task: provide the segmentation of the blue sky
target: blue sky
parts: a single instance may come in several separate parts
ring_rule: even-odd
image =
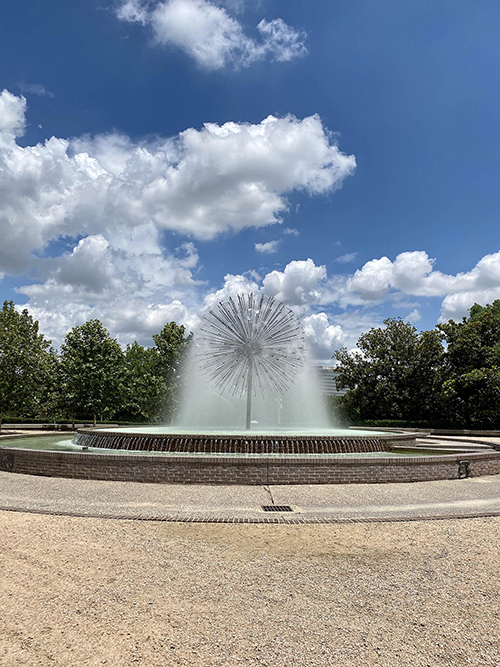
[[[225,0],[175,0],[109,3],[95,0],[48,3],[21,0],[6,7],[0,31],[0,179],[0,296],[27,306],[56,344],[73,325],[98,316],[123,343],[137,338],[145,344],[166,320],[175,319],[195,329],[203,310],[216,300],[251,288],[276,296],[298,312],[315,355],[324,360],[340,345],[353,346],[358,334],[390,315],[408,318],[419,328],[430,328],[441,318],[460,318],[475,301],[485,303],[500,297],[499,134],[500,5],[495,1],[353,0]]]

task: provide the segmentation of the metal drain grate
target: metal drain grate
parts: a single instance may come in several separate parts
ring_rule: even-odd
[[[293,510],[290,506],[286,505],[278,506],[280,505],[265,505],[267,506],[262,506],[263,511],[266,512],[293,512]]]

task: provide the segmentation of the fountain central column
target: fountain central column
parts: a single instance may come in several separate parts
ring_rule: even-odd
[[[248,362],[247,385],[247,395],[246,418],[246,431],[250,430],[251,426],[251,412],[252,392],[253,370],[253,360],[251,352],[248,357]]]

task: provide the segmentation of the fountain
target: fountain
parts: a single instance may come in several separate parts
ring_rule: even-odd
[[[77,433],[73,442],[84,447],[156,452],[243,455],[347,454],[388,451],[395,436],[378,432],[331,428],[324,402],[306,362],[307,353],[304,334],[300,323],[293,311],[272,297],[250,293],[237,296],[216,304],[205,317],[186,365],[185,384],[180,413],[174,426],[83,430]]]

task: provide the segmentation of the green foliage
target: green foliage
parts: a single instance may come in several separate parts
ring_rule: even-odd
[[[460,427],[473,428],[500,428],[500,300],[496,300],[493,304],[482,307],[476,303],[470,310],[470,315],[459,323],[452,321],[436,326],[442,333],[447,344],[446,359],[447,378],[442,387],[442,398],[451,422]]]
[[[93,319],[80,326],[74,327],[67,335],[61,349],[60,375],[61,397],[61,404],[71,415],[80,414],[94,415],[94,422],[97,415],[112,416],[121,406],[123,394],[124,366],[124,355],[118,342],[112,338],[99,320]]]
[[[170,322],[163,327],[162,331],[158,334],[153,335],[153,339],[155,343],[155,350],[158,359],[159,373],[164,382],[165,388],[163,411],[163,418],[169,420],[173,418],[178,407],[178,403],[181,386],[181,368],[188,348],[192,340],[192,334],[186,335],[186,330],[183,325],[179,326],[174,322]]]
[[[61,416],[60,367],[60,359],[56,351],[50,348],[47,353],[46,362],[43,377],[39,387],[39,403],[36,410],[52,421]]]
[[[385,320],[385,328],[373,329],[360,337],[355,354],[350,354],[345,348],[334,355],[339,363],[339,385],[349,389],[342,401],[342,407],[352,422],[386,426],[388,422],[413,424],[424,423],[428,425],[461,428],[500,428],[500,299],[490,305],[482,306],[475,304],[470,310],[470,314],[459,322],[450,321],[436,326],[435,330],[418,333],[414,327],[397,319]]]
[[[53,353],[50,349],[50,344],[39,331],[38,324],[29,314],[27,310],[17,311],[12,301],[5,301],[0,312],[0,426],[3,414],[11,412],[35,410],[39,407],[43,396],[42,388],[46,386],[48,377],[50,373],[50,366]]]
[[[171,419],[176,409],[180,384],[180,367],[193,334],[186,335],[185,327],[172,322],[165,325],[160,333],[153,335],[155,346],[148,349],[135,342],[123,351],[98,319],[94,319],[72,329],[67,335],[58,355],[38,331],[38,325],[26,311],[19,313],[12,302],[5,302],[0,315],[0,425],[3,414],[14,413],[30,420],[37,415],[54,420],[71,417],[81,420],[88,417],[108,419],[119,413],[140,421],[154,421]]]
[[[162,412],[165,396],[167,392],[166,382],[160,371],[159,355],[154,348],[145,348],[135,341],[132,345],[128,345],[125,353],[124,392],[124,399],[122,407],[122,412],[150,421],[158,419]]]
[[[444,353],[440,333],[436,331],[418,332],[411,324],[403,322],[399,317],[384,320],[385,328],[373,328],[359,338],[356,351],[352,354],[344,347],[333,355],[338,363],[338,386],[349,390],[342,400],[342,407],[352,421],[365,421],[370,419],[413,420],[432,419],[438,414],[439,406],[436,400],[442,380],[444,365]]]
[[[185,326],[180,326],[173,322],[164,325],[160,333],[152,336],[156,346],[152,348],[145,348],[136,342],[128,346],[125,353],[124,399],[120,414],[129,415],[140,419],[170,421],[173,417],[177,408],[180,388],[180,372],[185,353],[193,335],[186,336]]]

